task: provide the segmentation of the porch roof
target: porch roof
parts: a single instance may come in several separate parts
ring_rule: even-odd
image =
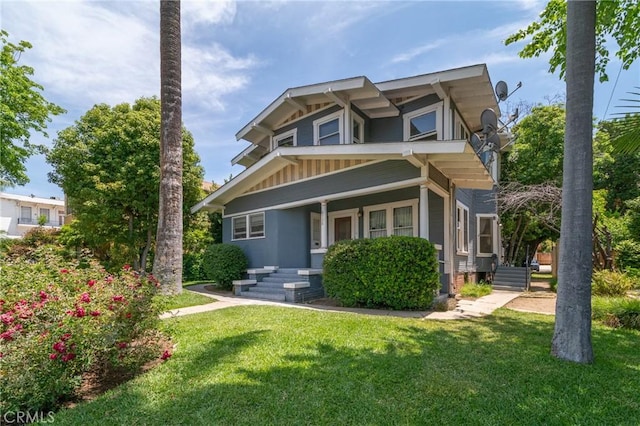
[[[440,141],[396,142],[321,146],[281,147],[271,152],[262,158],[251,167],[246,169],[190,209],[194,213],[202,209],[209,210],[220,210],[227,203],[239,196],[268,176],[291,164],[296,164],[300,161],[310,159],[325,160],[405,160],[419,168],[431,164],[440,170],[460,188],[491,189],[495,182],[468,141],[462,140]]]

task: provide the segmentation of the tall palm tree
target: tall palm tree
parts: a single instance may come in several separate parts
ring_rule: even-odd
[[[624,99],[622,101],[632,102],[632,104],[621,106],[631,112],[622,113],[623,117],[615,121],[618,128],[618,134],[612,142],[616,151],[624,154],[628,154],[640,152],[640,114],[638,110],[640,107],[640,98]],[[636,92],[629,92],[629,94],[640,97],[640,93]],[[640,87],[635,88],[640,90]]]
[[[160,46],[161,68],[161,118],[160,163],[161,170],[159,212],[153,273],[160,282],[162,292],[176,294],[182,292],[182,253],[183,222],[182,211],[183,204],[182,181],[183,158],[182,153],[182,113],[181,90],[181,45],[180,0],[160,0]]]
[[[593,363],[593,352],[591,338],[592,209],[593,165],[592,134],[593,90],[594,85],[596,6],[595,1],[569,0],[567,6],[566,47],[566,116],[563,171],[563,190],[558,289],[555,327],[552,342],[552,354],[558,358],[581,363]]]

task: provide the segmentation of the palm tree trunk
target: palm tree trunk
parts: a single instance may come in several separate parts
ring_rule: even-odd
[[[183,227],[182,206],[183,202],[182,185],[182,115],[181,92],[181,45],[180,0],[160,0],[160,45],[161,67],[161,119],[160,164],[161,170],[158,227],[153,272],[161,285],[161,292],[175,294],[182,292],[182,245]]]
[[[564,147],[561,236],[562,248],[560,253],[555,327],[552,343],[552,354],[558,358],[580,363],[593,363],[593,352],[591,338],[591,290],[592,256],[592,171],[593,164],[592,133],[593,88],[594,83],[596,6],[595,1],[569,0],[567,6],[566,83],[566,123]]]

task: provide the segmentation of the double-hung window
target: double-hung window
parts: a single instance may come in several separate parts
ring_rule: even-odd
[[[405,140],[413,141],[426,140],[437,140],[441,134],[441,127],[442,129],[441,118],[442,102],[413,111],[404,115],[403,119],[404,129],[404,136]]]
[[[282,147],[297,146],[297,129],[293,129],[286,132],[273,136],[273,149],[277,149],[278,147]]]
[[[400,202],[382,205],[372,206],[368,206],[363,209],[365,222],[364,226],[366,237],[373,238],[384,237],[389,235],[418,236],[418,225],[417,220],[418,204],[417,200],[409,200]]]
[[[25,206],[21,206],[20,218],[19,222],[21,223],[28,224],[32,223],[32,208],[30,207]]]
[[[496,252],[497,238],[496,221],[494,215],[477,215],[478,237],[478,255],[490,255]]]
[[[40,213],[39,218],[45,217],[44,218],[43,220],[45,224],[50,222],[50,209],[46,208],[40,208]]]
[[[314,145],[335,145],[343,143],[343,137],[342,132],[343,114],[341,110],[337,112],[313,121],[314,131]]]
[[[457,201],[456,206],[456,248],[458,253],[468,253],[469,247],[469,209],[463,204]]]
[[[265,223],[264,212],[232,217],[232,240],[236,240],[256,238],[260,238],[265,236]]]

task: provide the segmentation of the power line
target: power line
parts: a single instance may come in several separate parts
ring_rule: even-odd
[[[623,63],[621,60],[621,64],[610,96],[603,116],[603,120],[606,119],[606,116],[613,96],[618,83],[619,78],[623,67]]]

